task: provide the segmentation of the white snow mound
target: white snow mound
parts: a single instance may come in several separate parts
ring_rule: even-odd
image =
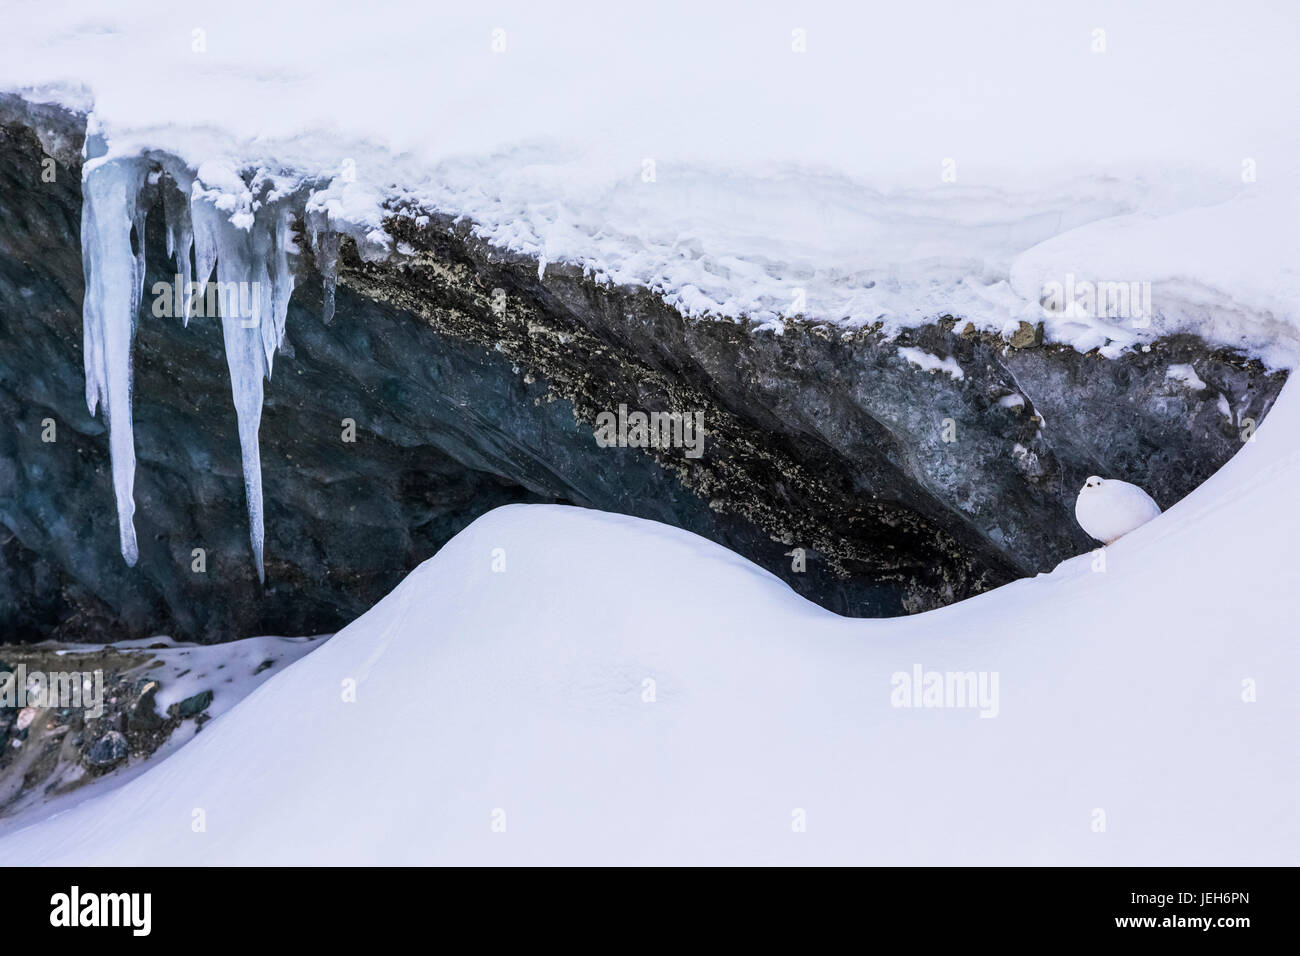
[[[258,689],[166,761],[120,788],[0,840],[0,856],[13,863],[144,864],[329,863],[559,863],[1294,864],[1300,857],[1300,768],[1293,749],[1300,720],[1300,651],[1290,626],[1300,582],[1294,490],[1300,480],[1300,394],[1292,383],[1252,442],[1195,493],[1104,552],[1081,555],[1052,572],[944,609],[900,620],[842,619],[801,599],[777,578],[711,542],[650,522],[567,507],[510,505],[478,519],[353,625]],[[980,674],[998,694],[983,707],[903,707],[898,680],[919,671]]]

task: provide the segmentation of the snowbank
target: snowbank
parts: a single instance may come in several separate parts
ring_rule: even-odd
[[[360,620],[256,690],[168,760],[117,790],[0,840],[0,855],[15,863],[814,863],[1291,864],[1300,855],[1300,767],[1295,760],[1300,652],[1289,626],[1300,581],[1294,489],[1300,476],[1300,395],[1291,384],[1251,444],[1195,493],[1104,552],[1066,561],[1055,572],[905,620],[841,619],[795,596],[782,581],[692,534],[634,519],[564,507],[512,506],[492,512],[465,530]],[[971,676],[970,697],[926,697],[931,673]]]
[[[647,285],[689,315],[746,317],[777,331],[785,315],[895,330],[951,313],[994,332],[1046,318],[1049,338],[1087,349],[1191,325],[1216,342],[1260,350],[1273,364],[1290,365],[1296,350],[1295,268],[1273,268],[1295,244],[1295,176],[1300,76],[1290,49],[1300,11],[1282,4],[1244,3],[1233,14],[1171,2],[1101,8],[1091,3],[916,3],[892,6],[662,3],[644,15],[614,16],[603,4],[568,4],[562,12],[522,3],[322,5],[231,0],[200,14],[139,0],[108,10],[83,0],[24,0],[11,6],[0,45],[0,87],[92,110],[115,155],[168,152],[196,169],[268,170],[314,184],[334,180],[335,210],[373,231],[390,200],[467,216],[492,243],[551,262],[571,262],[610,282]],[[1154,282],[1155,325],[1107,322],[1104,315],[1061,324],[1039,306],[1045,282],[1064,281],[1064,272],[1089,281]],[[1128,228],[1129,217],[1153,217],[1156,225]]]

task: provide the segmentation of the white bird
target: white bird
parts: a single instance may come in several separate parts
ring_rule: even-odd
[[[1161,510],[1154,500],[1138,486],[1118,479],[1105,479],[1090,475],[1078,496],[1075,508],[1076,519],[1084,531],[1092,537],[1108,545],[1159,515]]]

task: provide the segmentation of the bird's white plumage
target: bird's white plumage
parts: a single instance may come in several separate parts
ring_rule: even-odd
[[[1138,486],[1118,479],[1104,479],[1094,476],[1088,478],[1077,499],[1075,508],[1076,520],[1087,534],[1108,545],[1122,536],[1151,520],[1161,513],[1160,508],[1152,498]]]

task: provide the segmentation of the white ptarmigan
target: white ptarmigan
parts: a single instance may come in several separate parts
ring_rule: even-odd
[[[1107,545],[1158,516],[1162,512],[1154,500],[1138,486],[1118,479],[1105,479],[1090,475],[1078,496],[1075,508],[1076,519],[1086,533]]]

